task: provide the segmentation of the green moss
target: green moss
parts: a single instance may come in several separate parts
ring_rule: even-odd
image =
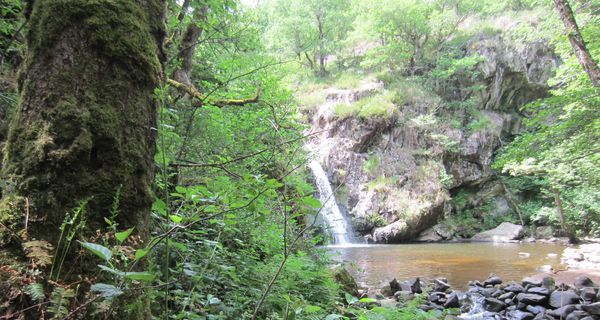
[[[25,219],[25,199],[21,197],[9,196],[1,198],[0,202],[0,247],[4,246],[12,242],[13,238],[17,236],[23,226],[23,223]]]
[[[53,54],[53,50],[62,37],[66,36],[71,28],[77,28],[77,32],[81,32],[86,40],[86,45],[94,48],[129,70],[131,76],[140,79],[150,79],[155,82],[161,70],[161,64],[157,56],[158,49],[154,35],[161,32],[162,16],[159,1],[149,1],[145,4],[137,1],[121,0],[54,0],[52,1],[35,1],[32,13],[32,30],[28,40],[31,47],[30,52],[35,56],[48,56]]]

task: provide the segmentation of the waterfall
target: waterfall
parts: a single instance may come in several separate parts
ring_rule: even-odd
[[[314,174],[319,194],[319,199],[324,207],[320,210],[325,222],[333,234],[335,244],[342,245],[352,243],[349,239],[349,234],[351,230],[337,204],[330,184],[326,174],[319,162],[315,160],[311,160],[309,166]]]

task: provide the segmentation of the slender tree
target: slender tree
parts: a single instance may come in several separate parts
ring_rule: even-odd
[[[553,0],[566,29],[569,41],[577,57],[580,64],[587,74],[591,81],[593,86],[597,87],[600,86],[600,70],[597,63],[591,55],[581,34],[572,10],[567,0]]]
[[[67,212],[82,203],[86,203],[87,221],[85,233],[106,228],[104,218],[108,215],[118,193],[120,228],[133,227],[143,238],[148,236],[155,147],[157,109],[153,93],[162,81],[162,72],[165,2],[161,0],[33,0],[28,2],[27,17],[29,26],[26,57],[19,80],[20,103],[10,126],[4,154],[2,173],[5,184],[2,207],[3,224],[16,230],[25,230],[30,239],[44,240],[56,244],[60,226]]]

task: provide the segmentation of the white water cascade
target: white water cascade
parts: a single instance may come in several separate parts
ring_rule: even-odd
[[[323,206],[321,212],[325,222],[333,234],[334,240],[336,245],[346,245],[351,243],[349,235],[351,230],[337,204],[330,184],[326,174],[320,163],[317,161],[313,160],[308,164],[314,174],[319,194],[319,199]]]

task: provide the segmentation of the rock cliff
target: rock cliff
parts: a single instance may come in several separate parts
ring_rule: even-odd
[[[433,226],[443,217],[451,214],[454,209],[449,200],[451,194],[462,188],[487,190],[486,196],[496,197],[500,206],[508,206],[503,192],[491,181],[494,174],[491,165],[495,150],[520,130],[522,117],[518,109],[526,103],[545,95],[547,91],[546,81],[552,76],[554,67],[559,63],[550,47],[542,43],[532,43],[523,48],[516,48],[500,35],[472,39],[464,49],[465,56],[479,55],[480,59],[470,76],[452,80],[444,94],[431,93],[435,98],[414,98],[395,101],[394,112],[384,115],[362,117],[354,115],[340,115],[336,113],[336,104],[351,104],[388,89],[384,83],[366,79],[355,89],[329,89],[326,103],[308,113],[313,132],[320,132],[308,144],[326,170],[332,183],[339,186],[336,200],[350,215],[355,230],[374,242],[393,243],[414,240],[425,230]],[[472,105],[465,107],[467,101],[473,101]],[[457,104],[464,107],[452,107]]]

